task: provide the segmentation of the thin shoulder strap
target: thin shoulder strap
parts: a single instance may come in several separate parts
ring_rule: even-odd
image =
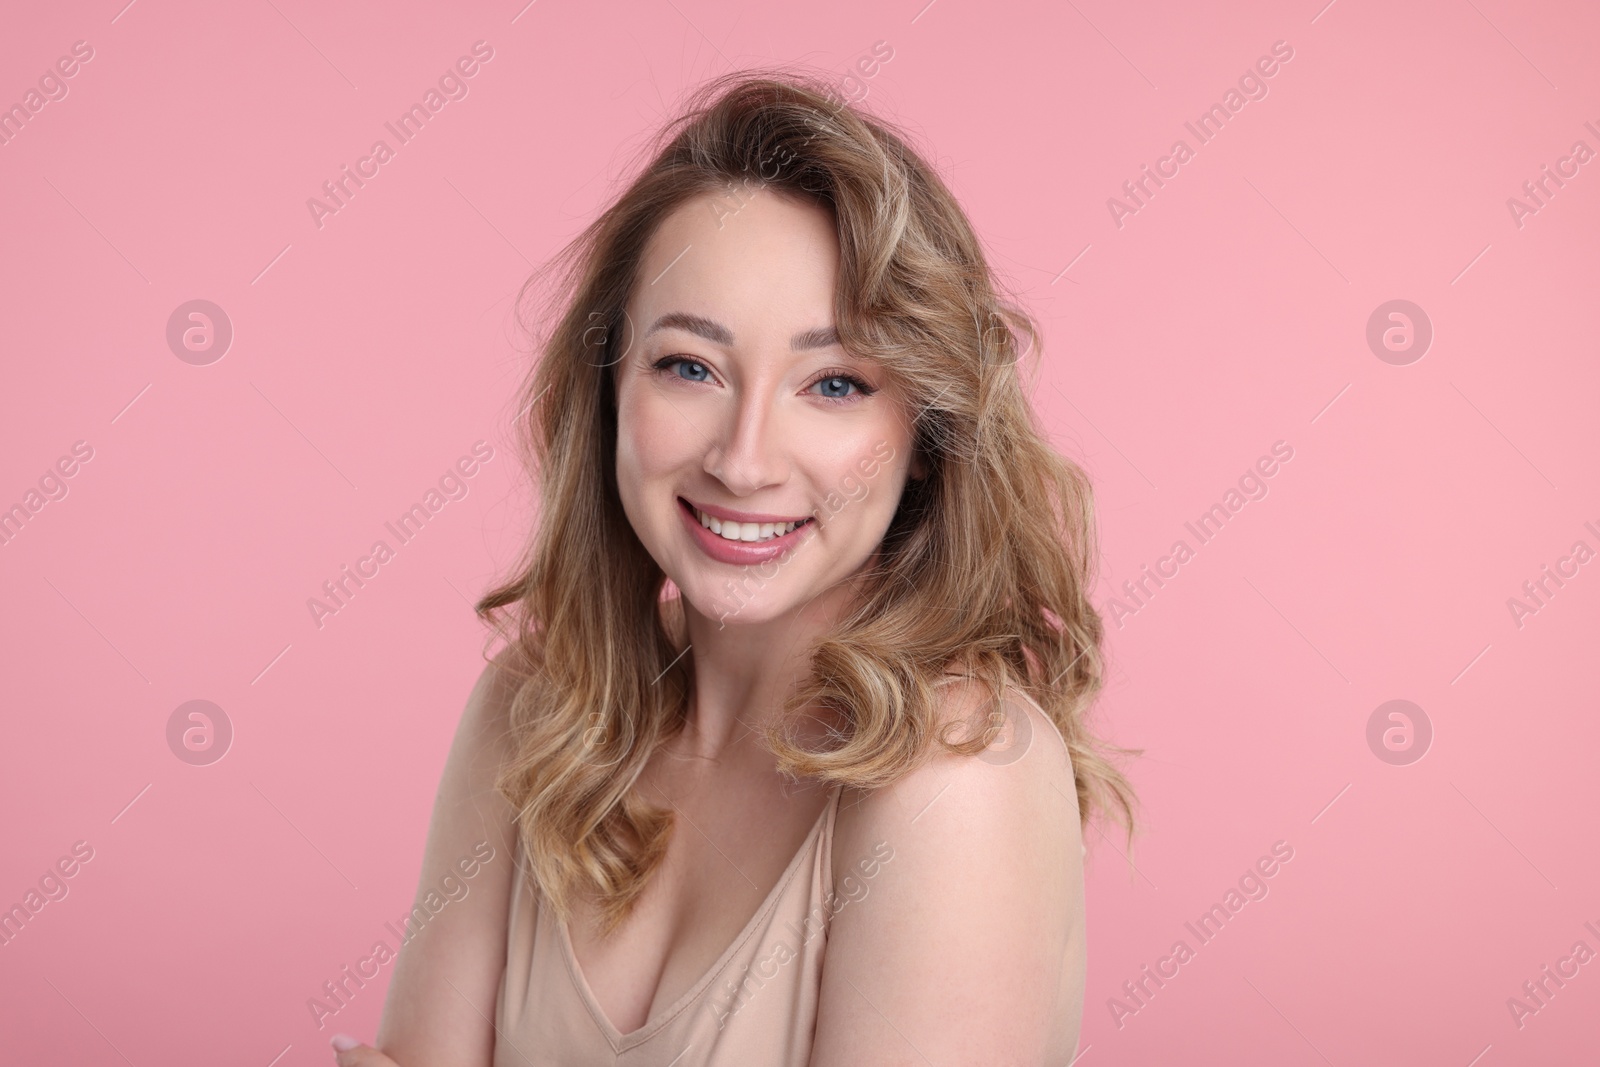
[[[835,786],[824,810],[824,825],[819,844],[819,861],[821,865],[820,884],[831,889],[834,884],[834,855],[835,827],[844,786],[841,782]]]

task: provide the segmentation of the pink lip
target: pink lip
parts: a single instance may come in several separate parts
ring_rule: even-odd
[[[683,498],[678,498],[693,507],[722,521],[728,521],[781,524],[791,522],[801,522],[810,515],[794,516],[781,516],[768,514],[744,512],[707,505]]]
[[[764,563],[782,557],[814,534],[815,522],[808,522],[781,536],[755,543],[728,540],[703,526],[685,501],[680,499],[680,514],[692,538],[707,555],[720,562],[736,565],[748,565]],[[700,506],[701,510],[720,519],[743,522],[787,522],[800,520],[758,516],[743,517],[749,513],[734,512]]]

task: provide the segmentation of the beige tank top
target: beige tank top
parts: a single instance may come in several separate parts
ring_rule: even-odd
[[[518,866],[509,912],[507,958],[496,1010],[496,1041],[493,1067],[805,1067],[810,1057],[816,1021],[824,956],[832,917],[844,900],[833,891],[832,841],[842,787],[835,787],[814,827],[764,902],[708,972],[676,1001],[632,1033],[620,1033],[608,1021],[579,969],[566,928],[538,905],[538,894],[522,871],[520,843],[516,851]],[[1065,749],[1059,730],[1052,730]]]
[[[835,787],[810,833],[762,905],[711,968],[677,1000],[630,1033],[617,1032],[601,1010],[578,965],[566,927],[538,904],[538,895],[519,865],[509,911],[507,960],[497,1003],[494,1067],[591,1067],[805,1067],[811,1052],[829,922],[839,900],[833,892],[832,841],[841,788]]]

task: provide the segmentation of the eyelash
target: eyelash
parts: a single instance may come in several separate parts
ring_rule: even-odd
[[[842,369],[828,369],[818,375],[808,384],[807,390],[821,382],[838,379],[849,383],[858,391],[848,396],[840,397],[821,396],[821,399],[836,403],[849,403],[859,398],[864,398],[873,395],[877,390],[858,376]],[[693,363],[711,369],[703,361],[683,355],[669,355],[656,360],[651,365],[651,370],[659,374],[668,374],[677,363]]]

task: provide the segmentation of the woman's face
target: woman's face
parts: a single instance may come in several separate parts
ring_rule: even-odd
[[[832,334],[839,249],[831,216],[824,210],[764,188],[692,198],[666,217],[648,244],[628,308],[628,351],[616,366],[618,407],[617,476],[622,503],[638,538],[696,611],[723,624],[767,622],[800,608],[862,567],[875,552],[897,507],[911,464],[911,423],[902,398],[880,367],[847,354]]]

